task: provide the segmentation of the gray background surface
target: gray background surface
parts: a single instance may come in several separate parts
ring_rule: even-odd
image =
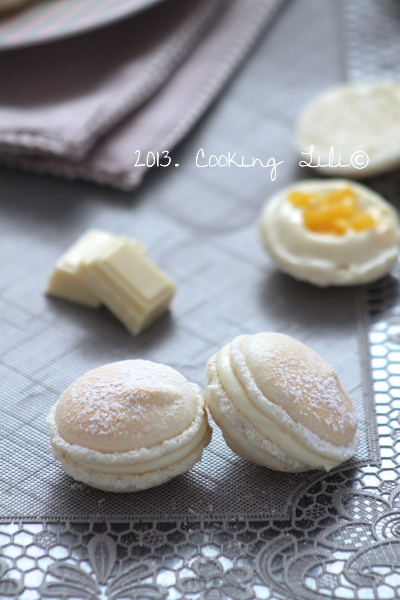
[[[219,347],[237,335],[265,330],[283,331],[309,344],[335,367],[358,405],[363,443],[357,457],[362,461],[379,459],[375,448],[375,424],[371,409],[363,410],[363,394],[369,404],[372,394],[368,371],[363,370],[357,336],[356,306],[361,300],[362,289],[321,290],[295,281],[277,272],[259,245],[256,228],[257,215],[269,195],[297,179],[315,175],[300,168],[291,142],[294,122],[301,106],[315,93],[343,77],[341,51],[337,44],[343,33],[338,4],[324,0],[299,0],[287,3],[240,72],[191,135],[173,154],[175,168],[153,170],[137,193],[128,194],[77,182],[73,183],[1,168],[0,173],[0,254],[2,258],[0,314],[1,425],[0,511],[3,517],[147,516],[274,515],[286,514],[292,494],[310,475],[281,475],[243,461],[227,450],[217,430],[201,464],[184,476],[153,491],[117,497],[72,482],[52,458],[44,418],[59,394],[83,372],[107,362],[139,357],[169,364],[203,387],[205,362]],[[89,226],[140,239],[148,248],[149,256],[178,283],[178,292],[170,313],[135,340],[106,310],[94,311],[44,297],[43,291],[49,273],[60,254]],[[276,181],[271,181],[269,168],[196,168],[195,155],[201,147],[207,155],[234,152],[266,161],[271,157],[285,162],[278,167]]]

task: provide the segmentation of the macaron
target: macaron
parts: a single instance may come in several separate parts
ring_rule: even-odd
[[[310,348],[289,336],[279,333],[260,333],[253,335],[240,335],[209,359],[207,366],[207,383],[205,395],[210,412],[231,449],[243,458],[277,471],[300,472],[312,469],[324,469],[328,471],[355,455],[358,443],[357,422],[354,406],[335,372],[326,361]]]
[[[259,229],[262,243],[281,270],[297,279],[323,287],[335,285],[355,285],[374,281],[391,271],[396,264],[400,246],[400,226],[396,209],[380,195],[363,185],[346,180],[333,179],[323,180],[317,179],[298,182],[280,191],[267,201],[259,219]]]
[[[350,83],[334,87],[324,91],[310,101],[301,113],[298,119],[295,136],[295,144],[301,155],[301,166],[311,166],[325,175],[360,179],[387,172],[400,166],[400,83],[392,81]]]
[[[207,421],[204,398],[198,386],[186,380],[184,376],[169,366],[145,360],[127,360],[102,366],[86,373],[69,386],[51,410],[48,419],[53,454],[70,476],[95,488],[115,492],[134,492],[157,486],[187,471],[201,459],[203,449],[211,440],[211,430]]]

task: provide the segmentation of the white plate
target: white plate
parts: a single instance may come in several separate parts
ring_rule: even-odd
[[[162,0],[43,0],[1,19],[0,24],[0,50],[16,48],[23,46],[36,44],[66,37],[109,24],[127,16],[132,15],[149,7]]]

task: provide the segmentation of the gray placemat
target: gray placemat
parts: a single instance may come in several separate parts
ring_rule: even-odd
[[[85,371],[108,362],[139,357],[170,364],[192,381],[205,385],[205,361],[229,340],[239,334],[270,330],[283,331],[309,344],[336,368],[357,404],[362,441],[354,463],[379,461],[367,346],[362,316],[365,312],[362,289],[321,290],[295,281],[279,273],[259,246],[255,222],[266,197],[297,178],[311,176],[298,167],[298,157],[291,151],[292,128],[300,106],[311,96],[340,77],[336,61],[337,36],[332,21],[336,5],[314,2],[289,3],[278,28],[271,30],[251,61],[227,90],[226,96],[172,158],[181,167],[151,172],[139,195],[122,195],[88,186],[68,184],[3,169],[0,184],[0,254],[3,260],[0,275],[0,397],[4,418],[0,420],[0,513],[1,517],[93,519],[205,517],[212,515],[254,517],[288,515],[291,499],[314,474],[281,475],[237,458],[223,443],[217,429],[201,463],[189,473],[153,491],[119,496],[96,491],[71,481],[51,456],[45,415],[62,391]],[[136,340],[105,310],[95,311],[42,296],[48,275],[61,253],[90,226],[141,239],[148,247],[150,257],[179,284],[172,311]],[[275,158],[283,161],[273,182],[267,169],[211,169],[195,167],[195,155],[201,147],[207,155],[243,151],[246,157]],[[317,19],[319,28],[298,30],[299,19]],[[322,38],[331,69],[326,69],[326,55],[318,52]],[[301,46],[302,62],[294,64]]]
[[[255,205],[235,205],[234,218],[231,203],[208,205],[200,224],[187,213],[187,206],[172,205],[167,199],[153,206],[151,219],[146,206],[138,205],[126,210],[111,205],[99,207],[87,219],[97,226],[107,223],[107,230],[139,238],[149,245],[150,256],[178,283],[178,293],[171,311],[138,338],[131,337],[106,310],[92,310],[44,297],[42,290],[53,263],[81,229],[80,223],[65,231],[66,214],[62,210],[52,213],[50,221],[21,219],[19,206],[10,207],[2,222],[0,234],[7,254],[1,276],[3,291],[1,302],[1,400],[4,417],[1,424],[0,511],[3,516],[45,517],[120,516],[136,517],[153,516],[245,515],[286,514],[291,493],[308,476],[275,473],[240,459],[227,448],[217,427],[203,460],[189,473],[156,489],[136,494],[116,495],[93,490],[70,479],[51,455],[45,418],[49,409],[64,389],[76,378],[88,370],[107,362],[139,357],[169,364],[200,385],[205,383],[204,367],[207,359],[224,344],[238,334],[272,330],[284,332],[310,345],[335,367],[356,404],[360,422],[361,441],[355,462],[378,461],[370,388],[363,390],[363,381],[369,374],[362,365],[357,304],[361,299],[362,289],[319,289],[293,280],[277,272],[260,247],[254,222]],[[201,227],[214,230],[214,238],[201,240]],[[51,203],[46,199],[42,202],[43,214],[47,213]]]

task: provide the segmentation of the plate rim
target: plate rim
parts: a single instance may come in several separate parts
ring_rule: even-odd
[[[22,8],[15,12],[0,19],[0,52],[16,50],[23,48],[54,42],[87,33],[113,24],[125,18],[142,12],[166,0],[132,0],[125,2],[127,5],[125,10],[117,11],[106,18],[92,21],[85,19],[71,23],[70,28],[62,29],[62,21],[60,24],[60,28],[46,33],[44,28],[38,30],[37,34],[33,36],[15,40],[2,37],[7,35],[7,30],[4,24],[6,20],[11,19],[10,24],[14,27],[18,22],[18,15],[21,21],[26,17],[28,9],[30,14],[41,13],[45,15],[47,11],[43,11],[43,4],[48,4],[50,9],[57,0],[43,0],[30,7]],[[28,27],[25,34],[29,34],[29,29]],[[46,26],[47,30],[49,26],[47,22]]]

